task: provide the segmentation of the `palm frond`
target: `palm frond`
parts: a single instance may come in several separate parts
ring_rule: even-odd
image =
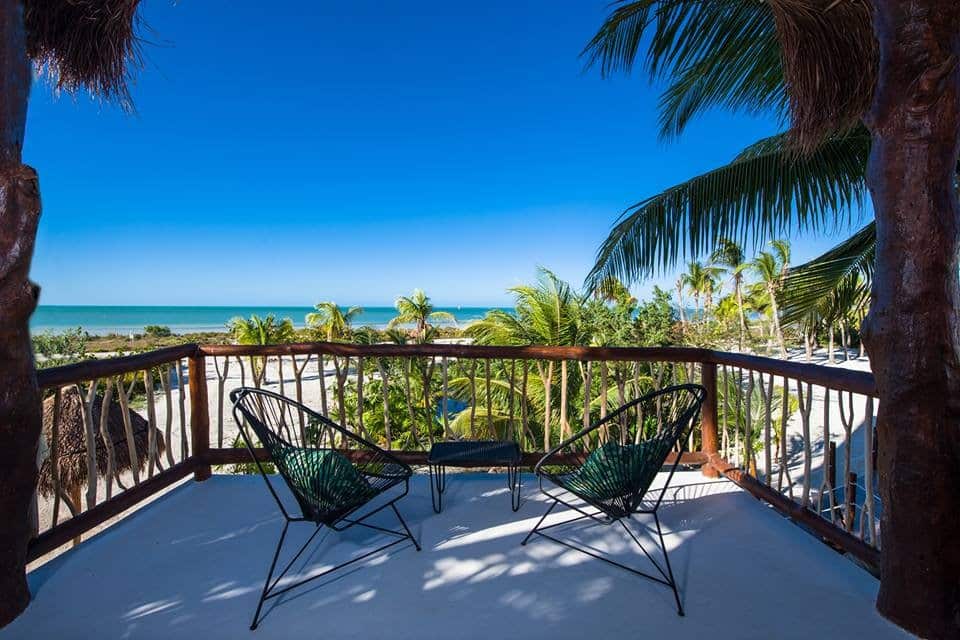
[[[784,114],[786,105],[780,51],[773,14],[768,4],[754,0],[717,0],[710,2],[691,0],[622,0],[614,4],[614,9],[582,52],[587,67],[598,66],[605,77],[617,72],[630,72],[636,62],[645,33],[650,33],[649,44],[642,63],[652,79],[668,77],[671,82],[661,98],[660,132],[663,137],[678,135],[694,116],[716,106],[753,113],[771,110]]]
[[[785,323],[799,323],[839,289],[843,283],[860,279],[868,288],[872,277],[876,246],[876,230],[874,222],[870,222],[850,238],[818,257],[787,272],[779,295]]]
[[[854,209],[862,205],[866,193],[865,168],[871,139],[863,128],[827,139],[813,154],[800,157],[790,151],[785,133],[749,146],[731,163],[674,186],[627,209],[617,221],[598,252],[594,266],[587,278],[587,288],[611,276],[628,283],[670,269],[680,260],[712,252],[721,238],[728,238],[741,245],[755,247],[772,237],[815,228],[822,230],[832,221],[840,225],[850,221]]]

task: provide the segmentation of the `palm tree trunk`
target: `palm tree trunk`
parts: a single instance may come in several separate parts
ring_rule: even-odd
[[[744,339],[747,329],[742,296],[741,280],[739,274],[738,275],[734,282],[735,288],[735,293],[738,310],[739,322],[738,350],[742,352]]]
[[[875,27],[881,51],[878,84],[867,123],[873,137],[866,178],[873,198],[877,230],[877,256],[871,308],[863,327],[879,395],[878,430],[880,490],[884,506],[881,517],[881,584],[876,604],[881,614],[923,638],[960,638],[960,522],[956,510],[960,484],[960,335],[958,276],[958,253],[960,249],[960,211],[955,186],[960,136],[960,4],[953,0],[873,0]]]
[[[20,163],[31,71],[27,56],[22,2],[8,1],[0,4],[0,467],[3,471],[3,480],[0,484],[0,580],[0,628],[12,621],[29,603],[30,595],[25,577],[27,546],[30,535],[30,508],[37,481],[36,450],[41,431],[40,400],[27,321],[36,307],[39,290],[28,278],[40,212],[39,186],[35,170]]]
[[[678,302],[678,308],[681,327],[685,326],[686,322],[686,319],[684,307],[684,303],[682,293],[682,288],[679,284],[676,288],[677,292]]]
[[[834,326],[831,322],[828,327],[828,363],[832,364],[836,363],[834,346],[835,342],[834,337]]]
[[[775,290],[772,286],[768,286],[768,293],[770,297],[772,316],[772,329],[777,339],[781,357],[786,359],[787,355],[784,335],[780,323],[778,305],[776,299]]]

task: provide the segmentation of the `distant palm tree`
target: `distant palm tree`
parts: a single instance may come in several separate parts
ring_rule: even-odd
[[[711,261],[723,268],[732,278],[739,319],[738,348],[742,351],[744,338],[748,330],[744,309],[743,294],[743,273],[749,266],[743,250],[739,244],[727,238],[723,238],[719,242],[711,257]]]
[[[676,292],[677,292],[679,316],[681,327],[686,326],[685,308],[683,296],[683,292],[685,284],[685,281],[682,275],[677,280],[675,284]]]
[[[238,344],[249,345],[265,345],[289,342],[295,339],[295,330],[291,319],[286,318],[278,322],[273,314],[268,314],[265,318],[254,314],[248,319],[236,317],[228,322],[228,329]]]
[[[264,345],[284,343],[295,341],[296,333],[291,319],[286,318],[278,322],[273,314],[268,314],[265,318],[255,314],[248,319],[236,317],[228,321],[227,328],[238,344],[247,345]],[[267,356],[257,357],[251,356],[249,360],[255,385],[258,387],[266,381],[266,370]],[[283,377],[281,371],[280,378],[282,388]]]
[[[716,279],[721,270],[713,265],[705,265],[699,261],[690,261],[688,265],[688,271],[681,276],[683,282],[689,289],[694,297],[697,320],[702,320],[705,313],[712,305],[712,298],[716,288]],[[701,313],[701,296],[703,297],[705,304]]]
[[[305,321],[308,326],[324,333],[328,342],[347,339],[352,335],[351,326],[354,319],[364,311],[360,306],[349,307],[345,313],[335,302],[325,301],[315,304],[316,311],[306,315]]]
[[[415,289],[411,296],[401,296],[396,299],[395,304],[398,314],[389,324],[388,328],[393,328],[400,324],[415,324],[415,336],[419,342],[427,338],[430,321],[440,321],[457,322],[452,313],[435,310],[430,298],[420,289]]]
[[[779,311],[777,300],[777,295],[781,289],[784,276],[789,266],[789,245],[784,241],[776,241],[772,243],[776,254],[765,251],[761,251],[751,264],[752,269],[760,279],[769,297],[770,307],[772,318],[773,329],[779,344],[781,358],[787,356],[784,336],[780,322]]]

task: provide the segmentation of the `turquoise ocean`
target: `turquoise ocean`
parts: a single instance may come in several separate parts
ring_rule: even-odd
[[[226,322],[237,316],[248,317],[254,314],[264,316],[271,313],[280,318],[290,318],[296,327],[304,327],[305,315],[313,311],[313,307],[274,306],[88,306],[40,305],[32,316],[30,324],[32,333],[51,332],[61,332],[79,327],[93,335],[142,333],[145,325],[165,325],[176,333],[225,331]],[[355,321],[355,326],[368,326],[383,328],[396,314],[396,309],[388,306],[365,307],[363,312]],[[437,307],[436,311],[445,311],[454,315],[459,326],[464,326],[483,317],[492,307]],[[440,327],[446,323],[437,323]]]

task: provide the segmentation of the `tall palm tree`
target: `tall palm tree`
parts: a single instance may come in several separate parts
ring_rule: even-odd
[[[400,324],[415,324],[415,337],[420,341],[424,340],[432,321],[438,321],[457,322],[452,313],[441,311],[436,311],[429,297],[420,289],[415,289],[411,296],[401,296],[396,299],[395,304],[398,315],[387,325],[392,328]]]
[[[721,238],[711,257],[711,261],[723,268],[730,275],[732,280],[739,321],[738,342],[738,349],[742,351],[744,338],[748,331],[743,299],[743,275],[749,266],[742,248],[739,244],[728,238]]]
[[[685,285],[685,280],[682,275],[675,281],[675,287],[677,294],[679,317],[681,327],[686,326],[685,307],[683,293]]]
[[[509,289],[515,298],[515,310],[513,314],[502,310],[492,310],[480,321],[468,327],[468,333],[480,344],[527,345],[531,344],[567,346],[589,344],[590,328],[583,316],[585,298],[549,270],[540,268],[536,285],[521,285]],[[537,361],[537,376],[543,384],[542,402],[544,421],[543,439],[545,450],[549,449],[553,441],[552,436],[553,387],[555,382],[556,364],[553,360],[547,362]],[[570,427],[567,423],[568,379],[569,374],[566,361],[560,361],[559,425],[561,434]]]
[[[351,306],[344,312],[335,302],[325,301],[315,304],[316,311],[306,315],[305,321],[308,326],[325,334],[327,343],[336,340],[344,340],[350,338],[352,322],[364,311],[360,306]]]
[[[783,252],[784,244],[774,245],[775,253],[761,251],[751,263],[751,267],[762,283],[768,295],[771,308],[772,326],[779,345],[781,357],[785,358],[787,353],[784,335],[781,325],[777,297],[781,288],[786,266],[783,260],[789,256]]]
[[[716,279],[720,271],[716,266],[706,265],[699,261],[690,261],[688,265],[688,271],[680,277],[692,293],[695,302],[696,320],[701,321],[712,306],[712,300],[716,287]],[[701,310],[701,295],[704,300],[704,306]]]

